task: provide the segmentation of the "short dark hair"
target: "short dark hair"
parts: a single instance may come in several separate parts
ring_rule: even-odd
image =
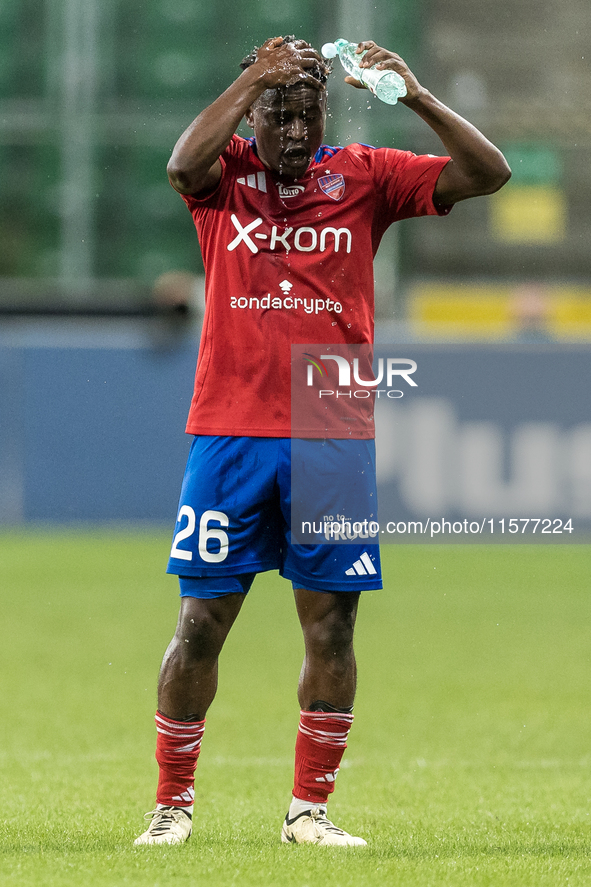
[[[332,70],[332,63],[328,60],[323,59],[319,52],[315,51],[319,57],[316,65],[309,69],[311,74],[322,84],[326,84],[328,77]],[[296,49],[305,48],[315,49],[307,42],[292,35],[287,35],[282,38],[284,43],[290,43],[294,45]],[[244,71],[253,64],[257,59],[257,54],[260,47],[256,47],[240,62],[240,66]]]

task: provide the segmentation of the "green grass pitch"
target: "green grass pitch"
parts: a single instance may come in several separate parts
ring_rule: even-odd
[[[1,885],[183,887],[202,885],[309,887],[530,885],[536,887],[591,884],[590,546],[391,546],[384,550],[386,590],[362,596],[357,635],[359,682],[355,723],[330,809],[335,822],[369,840],[368,849],[332,850],[279,844],[279,832],[291,789],[293,748],[298,717],[296,687],[303,651],[289,584],[271,573],[258,578],[229,639],[220,666],[220,692],[210,712],[198,770],[195,827],[191,841],[178,848],[132,848],[144,814],[153,804],[156,775],[153,720],[157,667],[175,624],[178,603],[176,581],[162,573],[170,541],[167,533],[121,531],[6,533],[0,535],[1,622],[0,767],[0,881]]]

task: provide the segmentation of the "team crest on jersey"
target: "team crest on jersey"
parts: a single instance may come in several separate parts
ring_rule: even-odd
[[[318,179],[318,183],[325,194],[336,201],[340,201],[345,193],[345,181],[342,174],[329,174]]]

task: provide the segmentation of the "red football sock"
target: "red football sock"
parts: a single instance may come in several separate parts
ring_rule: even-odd
[[[314,803],[326,803],[329,795],[334,791],[334,784],[347,743],[347,738],[353,719],[353,714],[339,713],[311,712],[301,711],[295,751],[295,775],[293,796],[302,800],[309,800]]]
[[[157,792],[157,803],[168,806],[192,806],[194,798],[194,776],[205,726],[205,720],[189,722],[173,720],[157,712],[155,716],[157,731],[156,759],[159,765],[159,778]]]

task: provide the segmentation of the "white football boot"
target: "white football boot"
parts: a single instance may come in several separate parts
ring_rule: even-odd
[[[151,820],[148,829],[134,841],[134,846],[166,844],[171,845],[184,843],[190,837],[192,830],[192,818],[183,808],[173,807],[160,807],[146,814],[144,818]]]
[[[367,846],[367,842],[362,838],[352,836],[343,830],[335,826],[327,817],[326,808],[316,806],[290,819],[287,815],[282,828],[281,839],[282,843],[310,843],[322,846]]]

